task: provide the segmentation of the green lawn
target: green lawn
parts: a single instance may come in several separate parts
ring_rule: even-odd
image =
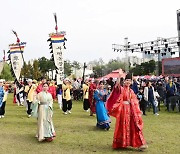
[[[73,102],[73,107],[71,115],[63,115],[56,102],[54,104],[54,115],[53,120],[56,130],[57,136],[53,142],[47,143],[40,143],[36,140],[35,136],[36,132],[36,118],[27,118],[26,111],[25,107],[18,107],[12,103],[12,94],[10,94],[7,102],[6,109],[6,114],[4,119],[0,119],[0,153],[6,154],[7,153],[54,153],[64,153],[69,153],[67,154],[75,153],[79,154],[80,153],[139,153],[139,152],[133,149],[121,150],[113,150],[111,147],[113,138],[113,134],[115,123],[115,119],[112,117],[111,129],[108,131],[104,131],[100,130],[95,127],[96,123],[96,117],[90,117],[88,112],[83,111],[82,106],[82,102]],[[163,153],[173,153],[175,154],[180,153],[180,113],[169,113],[165,112],[163,107],[161,113],[160,111],[160,116],[154,116],[151,112],[147,112],[148,116],[143,117],[144,121],[144,134],[147,141],[149,147],[144,153],[156,154]]]

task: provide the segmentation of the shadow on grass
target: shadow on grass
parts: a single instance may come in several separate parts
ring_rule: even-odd
[[[132,153],[137,152],[146,152],[144,151],[140,151],[140,150],[136,148],[129,147],[127,148],[122,148],[114,149],[111,151],[116,152],[124,152],[122,153],[130,152],[134,152]]]

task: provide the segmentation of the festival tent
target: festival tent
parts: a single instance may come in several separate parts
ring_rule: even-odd
[[[119,70],[115,70],[108,74],[102,77],[98,78],[98,80],[105,80],[111,78],[109,77],[115,78],[119,78],[119,72],[121,75],[121,77],[125,78],[126,74],[127,73],[124,73],[122,69],[117,69]]]
[[[151,76],[150,75],[146,75],[142,78],[147,79],[151,79]]]

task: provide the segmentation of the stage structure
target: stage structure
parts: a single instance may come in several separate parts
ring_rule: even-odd
[[[13,32],[17,39],[17,42],[9,45],[9,49],[11,49],[7,52],[9,53],[8,58],[9,61],[10,59],[11,69],[13,75],[16,79],[16,80],[20,81],[19,80],[21,74],[21,70],[23,66],[24,63],[24,59],[23,55],[24,49],[26,45],[26,42],[20,42],[20,40],[16,32],[14,30]]]
[[[160,37],[156,40],[145,42],[133,44],[130,44],[130,42],[128,42],[128,38],[127,37],[124,39],[125,41],[124,45],[116,44],[112,44],[112,48],[114,52],[121,52],[121,51],[125,52],[126,63],[127,63],[126,67],[126,71],[129,71],[129,63],[128,53],[138,52],[144,54],[151,54],[158,57],[158,61],[160,61],[160,55],[163,56],[165,56],[168,52],[172,55],[173,55],[177,52],[179,52],[179,58],[180,56],[180,10],[177,10],[177,23],[178,37],[164,38],[160,38]],[[159,71],[158,70],[157,75],[159,75]],[[158,68],[160,67],[158,66],[157,66]]]
[[[52,49],[50,53],[52,54],[52,60],[53,60],[56,67],[56,78],[57,84],[61,84],[63,83],[64,75],[64,62],[63,55],[64,49],[66,49],[65,45],[65,41],[67,41],[66,37],[65,39],[66,32],[64,31],[62,31],[58,32],[57,19],[56,13],[55,12],[54,17],[56,26],[55,27],[56,32],[54,33],[50,33],[49,36],[50,38],[47,40],[50,41],[50,45],[49,43],[50,48],[48,49]]]
[[[157,40],[145,42],[134,44],[129,44],[131,43],[126,40],[129,38],[125,38],[126,42],[129,42],[124,45],[116,44],[112,44],[112,50],[113,48],[114,52],[129,51],[133,53],[134,52],[140,52],[145,54],[149,54],[153,53],[157,54],[159,53],[163,55],[165,55],[167,54],[163,52],[171,52],[171,55],[176,54],[174,53],[178,51],[174,51],[171,49],[178,49],[180,45],[180,43],[178,37],[173,37],[169,38],[158,38]]]

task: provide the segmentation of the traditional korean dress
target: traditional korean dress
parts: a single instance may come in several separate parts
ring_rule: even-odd
[[[52,96],[55,101],[56,97],[56,86],[53,84],[52,83],[49,87],[49,91],[48,89],[49,93],[51,93]]]
[[[83,84],[82,89],[83,87],[83,108],[85,111],[89,111],[87,110],[90,108],[89,99],[89,85],[87,84]]]
[[[106,98],[106,90],[102,89],[104,90],[97,89],[97,91],[96,89],[94,93],[94,97],[96,104],[96,110],[97,124],[96,126],[100,128],[109,130],[110,126],[111,125],[109,125],[111,121],[107,113],[107,110],[105,106]]]
[[[125,148],[129,146],[134,147],[140,147],[146,144],[142,131],[143,125],[142,117],[141,116],[141,112],[139,108],[139,103],[136,96],[133,91],[133,90],[128,87],[115,87],[112,92],[107,102],[107,108],[109,112],[109,114],[115,117],[116,117],[116,123],[115,127],[113,143],[113,147],[114,149],[121,148]]]
[[[1,85],[0,90],[0,113],[1,111],[1,106],[2,108],[3,104],[4,93],[5,95],[3,87]]]
[[[37,133],[38,141],[42,141],[46,139],[46,140],[50,139],[49,141],[53,140],[54,135],[55,137],[55,132],[53,123],[52,119],[53,111],[52,105],[53,107],[53,100],[52,95],[48,92],[43,91],[39,93],[37,98],[38,98],[39,103],[38,108],[38,129]]]
[[[91,83],[89,87],[89,99],[90,109],[91,115],[95,113],[96,113],[96,107],[94,97],[94,92],[96,88],[96,84],[92,83]]]

